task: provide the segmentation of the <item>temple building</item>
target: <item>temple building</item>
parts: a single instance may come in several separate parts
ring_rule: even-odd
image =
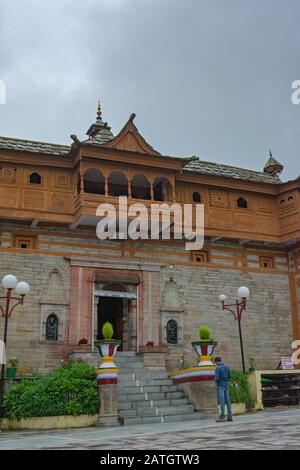
[[[176,368],[181,357],[188,363],[193,364],[191,341],[197,340],[199,325],[209,325],[218,344],[216,352],[236,368],[241,368],[240,349],[237,323],[229,312],[222,311],[218,297],[225,292],[229,301],[235,302],[237,287],[248,286],[250,295],[242,323],[246,361],[254,356],[258,368],[271,369],[277,367],[280,357],[292,355],[291,341],[300,338],[300,178],[283,183],[279,175],[284,167],[271,155],[261,172],[205,161],[197,157],[179,158],[160,154],[139,133],[132,115],[116,137],[107,123],[103,121],[99,104],[96,121],[88,128],[86,140],[73,135],[69,146],[4,137],[0,137],[0,277],[10,273],[31,284],[31,290],[23,306],[16,309],[9,321],[8,355],[18,356],[24,369],[39,375],[56,367],[66,355],[80,349],[80,343],[85,343],[85,350],[93,352],[95,339],[101,337],[101,325],[108,320],[113,324],[116,338],[122,341],[122,351],[144,352],[153,345],[153,351],[165,354],[168,370]],[[205,244],[202,250],[185,250],[185,240],[100,240],[96,234],[97,217],[96,210],[100,203],[118,204],[119,196],[127,196],[129,203],[143,203],[149,209],[153,203],[205,204]],[[0,319],[0,335],[3,329],[3,319]]]

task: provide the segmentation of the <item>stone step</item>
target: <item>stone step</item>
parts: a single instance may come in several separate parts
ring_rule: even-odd
[[[194,410],[192,405],[186,405],[182,406],[172,407],[172,406],[161,408],[156,407],[140,408],[135,408],[124,410],[120,410],[120,416],[124,418],[138,416],[159,416],[176,415],[193,414]]]
[[[141,393],[143,392],[132,394],[119,394],[118,396],[119,404],[130,401],[133,402],[139,401],[139,402],[143,401],[158,400],[164,400],[169,399],[173,400],[182,399],[184,398],[182,390],[178,392],[159,392]]]
[[[122,371],[126,372],[130,370],[130,371],[134,371],[138,369],[144,369],[144,367],[143,363],[135,362],[131,362],[125,363],[127,364],[117,361],[115,361],[116,366],[122,370]]]
[[[194,408],[193,405],[181,405],[177,406],[173,406],[161,408],[158,408],[158,412],[157,414],[163,415],[182,414],[189,414],[194,412]]]
[[[158,393],[162,392],[163,393],[178,392],[180,391],[176,385],[157,385],[159,384],[148,386],[136,385],[133,381],[130,386],[125,386],[119,385],[118,388],[120,394],[124,394],[129,395],[139,393]]]
[[[173,406],[187,405],[189,404],[187,399],[185,398],[181,398],[183,399],[178,399],[172,400],[168,399],[154,400],[145,400],[133,402],[129,401],[126,401],[119,403],[119,408],[121,415],[123,410],[133,409],[156,408],[161,408]]]
[[[116,358],[124,357],[128,358],[126,357],[137,357],[135,351],[118,351],[116,355]]]
[[[161,380],[169,379],[169,377],[167,373],[163,371],[159,371],[155,372],[150,370],[142,369],[136,369],[138,370],[133,369],[127,370],[129,369],[120,369],[119,376],[119,381],[120,381],[124,378],[132,377],[134,375],[137,379],[144,380],[163,379]]]
[[[157,371],[145,368],[142,357],[133,352],[118,352],[115,363],[120,369],[119,375],[118,392],[120,422],[125,425],[143,424],[150,423],[159,423],[177,421],[199,420],[204,417],[201,412],[195,412],[193,407],[184,396],[181,386],[175,385],[169,377],[167,371],[161,370]]]
[[[182,414],[171,415],[153,416],[135,417],[121,418],[121,422],[125,425],[145,424],[156,423],[173,422],[178,421],[176,422],[185,421],[193,421],[203,419],[203,414],[200,412],[193,412],[195,413],[186,414],[180,415]]]
[[[129,381],[130,380],[119,380],[119,385],[120,387],[125,386],[130,386],[129,384],[133,382],[138,386],[146,386],[144,387],[153,386],[172,386],[173,382],[169,379],[157,379],[153,378],[151,379],[137,379]]]

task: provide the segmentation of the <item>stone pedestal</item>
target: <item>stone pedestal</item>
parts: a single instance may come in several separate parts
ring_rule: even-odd
[[[205,418],[210,417],[215,417],[219,415],[218,403],[217,399],[216,386],[215,382],[211,382],[190,382],[181,384],[182,389],[185,395],[188,399],[190,403],[194,405],[195,411],[199,411],[203,412]]]
[[[118,414],[118,384],[99,384],[99,390],[100,404],[99,417],[98,421],[97,426],[106,427],[111,427],[120,425]]]

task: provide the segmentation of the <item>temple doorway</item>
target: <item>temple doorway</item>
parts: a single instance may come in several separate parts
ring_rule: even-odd
[[[136,284],[107,282],[96,281],[94,292],[94,319],[93,324],[94,338],[99,340],[103,339],[102,330],[103,324],[108,321],[112,324],[114,331],[113,339],[117,339],[122,342],[118,350],[125,351],[137,351],[137,323],[138,319],[137,304],[137,289]]]
[[[97,338],[99,340],[104,339],[102,333],[102,327],[105,322],[109,322],[112,324],[114,331],[114,339],[117,339],[123,341],[123,315],[124,307],[122,298],[108,297],[99,297],[98,303],[97,316],[97,329],[98,333]]]

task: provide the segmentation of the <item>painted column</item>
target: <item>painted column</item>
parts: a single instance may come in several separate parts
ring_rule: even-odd
[[[102,340],[94,342],[97,348],[102,361],[100,367],[96,370],[99,389],[100,406],[99,413],[98,426],[108,427],[113,426],[119,426],[120,424],[118,417],[118,374],[119,370],[114,362],[114,358],[121,342],[118,340]]]

